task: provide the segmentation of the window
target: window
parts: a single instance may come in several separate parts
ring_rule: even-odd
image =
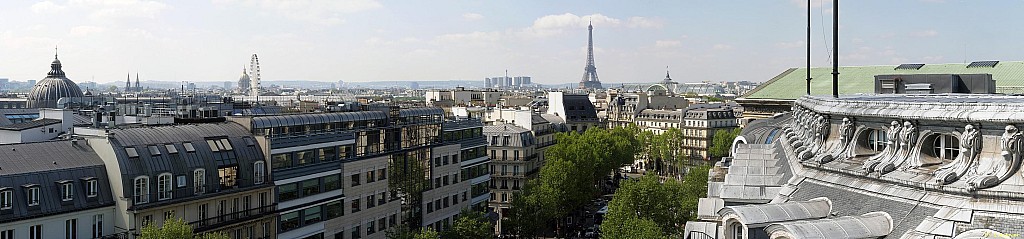
[[[184,149],[185,147],[186,152],[195,152],[195,149],[192,143],[188,142],[184,142],[186,143],[183,143]]]
[[[378,196],[378,200],[377,204],[380,205],[382,205],[386,203],[387,201],[386,202],[387,193],[385,192],[380,192]]]
[[[169,172],[158,176],[158,200],[166,200],[172,198],[172,192],[173,186],[171,180],[172,176]]]
[[[307,196],[316,194],[320,193],[319,184],[319,178],[316,178],[312,179],[306,180],[301,183],[302,185],[303,196]]]
[[[360,226],[356,226],[351,229],[351,239],[357,239],[361,238],[360,235],[361,231]]]
[[[375,233],[375,222],[371,220],[367,224],[367,235],[371,235],[371,234]]]
[[[0,231],[0,239],[14,239],[14,231],[13,229],[10,229],[6,230]]]
[[[254,163],[254,183],[257,184],[261,184],[264,182],[265,172],[265,165],[263,161],[258,161]]]
[[[297,165],[301,166],[302,165],[309,164],[314,162],[314,151],[312,150],[308,150],[306,151],[302,151],[296,152]]]
[[[367,183],[374,182],[376,179],[375,175],[375,171],[371,169],[367,172],[366,173],[366,181]]]
[[[426,212],[429,213],[433,212],[434,208],[433,209],[433,204],[429,202],[426,205]]]
[[[193,179],[194,185],[194,193],[196,194],[200,194],[205,193],[206,185],[205,181],[206,178],[205,173],[205,169],[195,169],[193,177],[195,178]]]
[[[330,147],[326,148],[320,148],[319,151],[319,160],[322,162],[333,161],[338,159],[337,154],[337,148],[335,147]]]
[[[353,199],[350,204],[351,210],[352,213],[359,212],[361,204],[360,203],[360,199],[356,198],[357,199]]]
[[[29,228],[30,239],[43,239],[42,225],[34,225]]]
[[[198,210],[198,215],[200,220],[204,219],[209,218],[208,204],[204,204],[206,203],[199,205]],[[205,220],[200,222],[204,222],[205,224]]]
[[[169,211],[165,211],[164,214],[163,220],[166,221],[167,221],[171,220],[175,218],[175,211],[173,210],[167,210]]]
[[[321,220],[321,207],[319,206],[316,206],[303,210],[304,225],[308,225],[322,221]]]
[[[232,187],[236,185],[237,166],[230,166],[232,167],[219,168],[218,171],[220,179],[220,183],[222,187]]]
[[[958,156],[959,152],[959,142],[957,138],[951,135],[939,135],[935,137],[933,144],[933,155],[939,158],[946,160],[952,160]]]
[[[1,190],[0,191],[0,210],[12,209],[13,198],[13,194],[11,190],[7,189],[3,189]]]
[[[325,219],[331,219],[345,215],[344,214],[343,201],[339,200],[340,201],[336,201],[328,203],[323,206],[324,208],[324,215]]]
[[[103,236],[103,216],[102,214],[98,214],[93,216],[92,231],[92,238],[99,238]]]
[[[143,176],[135,179],[134,186],[134,202],[137,204],[147,203],[149,198],[149,186],[148,177]]]
[[[323,178],[324,184],[324,191],[329,191],[341,189],[341,185],[340,176],[338,175],[330,175],[332,176],[327,176]]]
[[[280,201],[285,201],[294,199],[298,197],[297,184],[292,183],[290,184],[286,184],[279,186],[278,187],[279,196],[278,196]]]
[[[66,239],[77,239],[77,219],[70,219],[65,221],[65,229]]]
[[[156,145],[150,145],[149,147],[148,145],[148,150],[149,150],[151,155],[153,156],[157,156],[162,154],[161,153]]]
[[[86,196],[89,197],[96,197],[98,194],[98,181],[94,179],[91,179],[86,181]]]
[[[152,217],[152,215],[144,215],[141,222],[141,226],[144,227],[151,224],[153,220]]]
[[[39,187],[37,186],[32,186],[27,189],[27,202],[28,206],[38,206],[39,204]]]
[[[135,148],[131,147],[127,147],[126,149],[125,147],[126,154],[131,158],[135,158],[139,157],[139,155]]]
[[[71,201],[73,198],[74,191],[73,184],[69,182],[64,182],[66,183],[61,183],[61,200],[64,201]]]
[[[875,129],[868,130],[868,148],[874,151],[879,152],[885,149],[886,147],[887,136],[884,131],[879,130]]]
[[[355,174],[351,175],[351,186],[356,186],[360,185],[360,174]]]
[[[366,197],[367,205],[367,207],[368,209],[374,207],[376,202],[375,197],[375,195],[370,195]]]
[[[229,140],[225,138],[226,139],[220,139],[219,145],[222,147],[222,150],[233,150],[233,148]]]
[[[177,149],[176,148],[173,144],[166,144],[165,147],[169,154],[174,154],[178,153]]]
[[[280,154],[276,154],[272,155],[271,159],[272,161],[272,169],[282,169],[287,168],[292,166],[291,156],[290,153],[282,153]]]
[[[299,212],[298,211],[294,212],[285,214],[282,214],[280,218],[280,229],[282,232],[287,231],[289,231],[299,227]]]
[[[377,170],[377,178],[378,180],[382,180],[386,179],[387,171],[386,173],[386,168],[382,168]]]

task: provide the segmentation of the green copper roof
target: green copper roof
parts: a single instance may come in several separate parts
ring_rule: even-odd
[[[1024,62],[1000,62],[994,67],[978,67],[966,68],[967,64],[927,64],[917,70],[907,69],[895,70],[896,65],[874,66],[856,66],[840,67],[838,94],[874,93],[874,76],[879,75],[910,74],[991,74],[996,82],[997,93],[1016,94],[1024,93]],[[762,85],[743,96],[743,98],[772,99],[796,99],[805,94],[806,80],[806,68],[790,68]],[[831,67],[811,68],[811,95],[831,95],[832,83]]]

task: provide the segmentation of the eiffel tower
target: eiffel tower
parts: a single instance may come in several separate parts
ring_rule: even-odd
[[[592,23],[588,27],[589,34],[588,35],[588,51],[587,64],[585,68],[585,71],[579,84],[579,89],[599,89],[603,88],[599,80],[594,62],[593,45],[593,28]]]

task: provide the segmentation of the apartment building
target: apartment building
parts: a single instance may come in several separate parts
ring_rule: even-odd
[[[76,128],[75,132],[85,138],[86,142],[97,154],[105,166],[113,197],[124,200],[115,200],[115,214],[110,222],[120,233],[137,234],[142,227],[151,224],[162,225],[165,221],[180,218],[193,227],[195,232],[223,232],[234,238],[276,238],[277,219],[275,215],[277,204],[263,149],[243,126],[233,123],[212,123],[208,124],[116,128],[112,129]]]
[[[45,142],[3,145],[4,154],[0,154],[0,194],[0,238],[9,239],[20,238],[33,239],[56,238],[95,238],[116,237],[118,233],[115,229],[115,203],[102,159],[83,141],[51,141]]]
[[[511,206],[513,194],[520,191],[525,185],[528,180],[535,177],[543,163],[538,158],[539,152],[536,139],[530,130],[515,125],[504,124],[484,127],[484,135],[487,140],[489,155],[493,159],[489,170],[492,176],[490,184],[489,205],[489,211],[497,213],[500,218],[504,218]],[[496,232],[501,232],[501,221],[499,220],[495,228]]]

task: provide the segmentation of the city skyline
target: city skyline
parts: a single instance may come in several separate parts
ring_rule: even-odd
[[[560,84],[577,82],[586,62],[587,23],[594,23],[595,60],[603,82],[656,82],[663,77],[666,64],[676,73],[676,82],[723,81],[766,81],[787,68],[804,66],[806,2],[786,0],[747,2],[654,2],[642,4],[570,1],[534,6],[517,2],[458,2],[298,1],[289,2],[220,0],[183,3],[178,2],[73,0],[69,1],[5,2],[0,14],[8,16],[0,27],[0,78],[22,81],[44,78],[55,44],[59,47],[68,77],[77,82],[121,82],[126,71],[141,74],[143,81],[237,81],[240,67],[247,66],[250,54],[260,54],[263,80],[306,80],[330,82],[408,81],[423,80],[480,80],[505,73],[532,76],[535,83]],[[1017,61],[1013,53],[1024,49],[1014,43],[1020,33],[1001,31],[1000,20],[1012,18],[1016,3],[984,4],[962,1],[912,0],[895,2],[881,1],[841,2],[840,65],[885,65],[905,63],[955,63],[983,60]],[[827,46],[831,46],[831,2],[813,1],[814,66],[829,66]],[[970,19],[944,17],[954,15],[971,15]]]

